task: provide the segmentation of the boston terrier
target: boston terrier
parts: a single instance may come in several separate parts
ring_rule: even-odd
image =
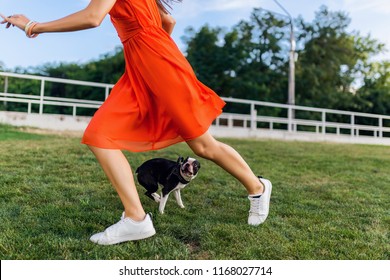
[[[184,208],[181,198],[180,190],[187,186],[197,175],[200,168],[200,164],[196,159],[188,157],[185,160],[183,157],[179,157],[177,162],[161,158],[150,159],[137,168],[136,172],[138,181],[146,190],[145,194],[152,199],[159,203],[159,212],[163,215],[166,203],[170,193],[173,192],[179,207]],[[161,196],[157,194],[159,184],[162,185],[162,189]]]

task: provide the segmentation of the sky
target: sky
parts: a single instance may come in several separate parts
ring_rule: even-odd
[[[107,16],[103,22],[98,28],[69,33],[60,33],[42,34],[35,39],[28,39],[23,32],[15,28],[6,29],[0,25],[0,61],[7,69],[34,67],[47,63],[69,62],[76,63],[83,63],[97,59],[102,55],[111,52],[121,44],[116,32]],[[254,8],[261,8],[281,14],[285,12],[272,0],[183,0],[182,4],[174,4],[172,14],[177,22],[172,37],[184,53],[184,44],[181,38],[185,33],[185,29],[190,26],[198,30],[202,26],[207,24],[212,27],[224,27],[229,29],[243,19],[248,19]],[[351,19],[349,31],[357,30],[364,36],[370,34],[374,38],[385,44],[390,49],[390,36],[388,31],[390,24],[390,0],[277,0],[290,14],[294,19],[301,15],[306,21],[311,22],[322,4],[334,11],[342,11],[347,13]],[[31,19],[40,22],[55,20],[84,8],[90,2],[86,0],[0,0],[0,13],[5,15],[24,14]],[[377,58],[390,60],[390,51],[389,51]]]

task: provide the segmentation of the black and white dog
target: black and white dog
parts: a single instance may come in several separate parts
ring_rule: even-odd
[[[145,194],[152,199],[159,203],[159,212],[163,214],[166,203],[170,193],[174,192],[177,204],[182,208],[184,208],[181,198],[180,190],[186,187],[197,175],[200,168],[200,164],[196,159],[188,157],[185,160],[183,157],[179,157],[177,162],[161,158],[150,159],[137,168],[136,172],[138,181],[146,190]],[[161,196],[157,193],[159,184],[162,185],[162,189]]]

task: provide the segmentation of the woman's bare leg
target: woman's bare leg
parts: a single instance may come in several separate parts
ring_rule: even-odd
[[[144,219],[146,214],[143,208],[139,198],[138,192],[137,192],[131,168],[124,154],[119,150],[103,149],[91,146],[89,147],[96,157],[110,181],[116,190],[121,200],[125,210],[125,216],[130,218],[136,221],[140,221]]]
[[[193,140],[187,142],[187,143],[196,155],[210,160],[214,162],[240,181],[245,187],[249,195],[248,198],[250,201],[250,207],[248,221],[249,225],[257,226],[263,223],[267,218],[269,211],[270,198],[272,189],[272,183],[266,179],[259,179],[252,171],[248,165],[240,155],[240,154],[231,147],[214,139],[208,132],[203,135]]]
[[[194,153],[199,156],[214,162],[225,170],[241,182],[247,190],[249,195],[260,194],[264,192],[264,186],[238,152],[231,147],[213,138],[210,133],[207,132],[194,140],[187,141],[187,143]]]

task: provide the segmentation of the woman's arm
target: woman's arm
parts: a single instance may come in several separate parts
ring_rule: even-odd
[[[84,9],[60,19],[48,22],[36,24],[31,32],[36,34],[50,32],[65,32],[82,30],[92,28],[99,26],[116,1],[117,0],[91,0],[88,6]],[[0,23],[7,23],[7,28],[11,25],[16,26],[24,31],[26,26],[29,21],[29,19],[23,15],[15,15],[11,17],[4,17],[2,14],[1,16],[4,20]]]
[[[160,6],[162,5],[160,1],[157,1],[158,6],[162,22],[162,26],[165,31],[169,34],[171,35],[173,31],[174,27],[176,23],[175,19],[169,14],[168,14],[164,8]]]

